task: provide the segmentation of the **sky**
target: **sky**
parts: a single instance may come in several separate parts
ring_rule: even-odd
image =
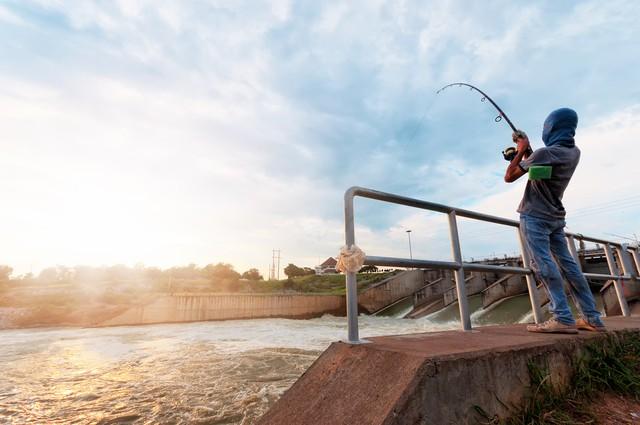
[[[511,131],[504,122],[494,123],[495,111],[477,94],[456,86],[436,95],[437,88],[456,81],[470,82],[487,92],[539,148],[542,122],[551,110],[566,106],[577,110],[580,120],[576,138],[583,157],[564,199],[569,231],[621,241],[640,235],[640,196],[638,189],[640,146],[640,3],[636,1],[350,1],[121,1],[0,0],[0,261],[23,273],[54,265],[142,264],[161,267],[228,262],[241,272],[255,266],[267,275],[273,249],[280,249],[282,267],[289,263],[311,267],[336,254],[344,243],[343,193],[353,185],[513,218],[526,181],[504,184],[501,150],[511,144]],[[411,234],[414,259],[450,259],[446,216],[359,199],[356,203],[356,242],[368,255],[408,256],[407,229]],[[460,220],[464,258],[511,254],[517,251],[514,229]]]

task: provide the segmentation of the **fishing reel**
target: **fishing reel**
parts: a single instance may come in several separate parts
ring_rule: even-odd
[[[510,162],[514,159],[517,154],[517,149],[514,147],[510,146],[503,150],[502,153],[503,156],[506,161]]]
[[[502,153],[503,156],[506,161],[510,162],[514,159],[517,154],[517,148],[512,146],[510,146],[503,150]],[[532,154],[533,152],[531,148],[529,147],[526,154],[528,156]]]
[[[505,160],[510,162],[514,159],[517,154],[517,150],[516,147],[510,146],[502,151],[503,156]],[[513,143],[517,143],[518,138],[522,137],[527,138],[527,134],[520,130],[515,130],[512,136]],[[526,153],[527,156],[531,155],[533,152],[530,146]]]

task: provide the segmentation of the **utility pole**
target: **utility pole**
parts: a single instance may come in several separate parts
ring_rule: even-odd
[[[406,230],[406,232],[408,236],[409,250],[410,254],[410,258],[412,261],[412,253],[411,238],[411,234],[412,230]]]
[[[277,249],[273,249],[272,252],[272,263],[270,273],[270,279],[273,280],[277,278],[279,281],[280,261],[280,249],[276,250]]]

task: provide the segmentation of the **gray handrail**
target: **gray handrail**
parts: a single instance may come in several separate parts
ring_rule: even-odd
[[[525,275],[535,323],[540,323],[542,318],[537,287],[530,265],[530,259],[521,232],[518,233],[524,267],[512,267],[463,262],[462,257],[457,226],[457,216],[519,228],[519,222],[514,220],[426,201],[360,187],[351,187],[344,194],[345,230],[345,241],[347,246],[355,245],[354,200],[355,196],[442,213],[448,215],[453,261],[440,261],[373,256],[367,255],[363,264],[398,267],[409,267],[454,270],[462,328],[465,332],[471,330],[470,314],[468,310],[464,275],[464,271],[494,271]],[[638,249],[632,249],[628,245],[576,233],[566,232],[568,245],[572,255],[579,264],[578,254],[575,248],[575,239],[603,244],[611,274],[599,274],[585,273],[585,276],[595,280],[613,280],[617,296],[624,316],[630,316],[629,310],[622,286],[622,280],[637,280],[640,269]],[[358,319],[357,284],[356,273],[346,272],[346,297],[348,325],[348,342],[354,344],[365,342],[359,339]],[[613,258],[611,247],[615,248],[623,269],[621,274]],[[638,272],[631,269],[634,263]]]

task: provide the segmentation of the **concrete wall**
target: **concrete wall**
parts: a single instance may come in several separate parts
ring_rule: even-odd
[[[482,302],[483,308],[485,308],[500,300],[508,297],[527,293],[528,289],[525,277],[521,275],[506,275],[482,291]]]
[[[414,308],[416,309],[424,305],[429,304],[438,299],[447,291],[451,289],[455,290],[455,281],[452,274],[448,273],[442,277],[430,282],[414,294]]]
[[[320,316],[324,314],[345,315],[346,309],[345,298],[341,296],[321,295],[279,295],[247,294],[176,294],[161,298],[148,305],[132,308],[120,315],[99,324],[101,326],[146,324],[155,323],[258,318],[278,317],[287,318],[308,318]]]
[[[445,307],[444,302],[444,298],[441,296],[429,303],[420,305],[419,307],[415,308],[406,315],[405,318],[414,319],[418,319],[441,310]]]
[[[457,301],[457,295],[455,281],[453,276],[449,271],[445,271],[442,276],[426,285],[414,294],[414,309],[405,317],[414,319],[423,317],[439,310]],[[495,273],[481,273],[473,272],[465,278],[465,284],[468,296],[474,295],[485,289],[489,283],[495,281]]]
[[[613,280],[607,281],[600,291],[602,298],[606,315],[609,316],[615,316],[622,315],[622,311],[619,304]],[[629,305],[636,304],[635,302],[640,298],[640,284],[636,281],[624,281],[622,285],[623,287],[623,293]]]
[[[474,272],[471,273],[465,280],[465,285],[467,296],[471,296],[482,292],[489,284],[489,282],[495,282],[491,280],[494,274],[493,273],[489,274]],[[447,306],[455,302],[458,300],[456,288],[454,287],[444,292],[444,305]]]
[[[377,284],[370,287],[358,295],[358,305],[365,313],[372,314],[387,306],[401,299],[411,295],[425,284],[424,270],[408,270],[392,276]]]

